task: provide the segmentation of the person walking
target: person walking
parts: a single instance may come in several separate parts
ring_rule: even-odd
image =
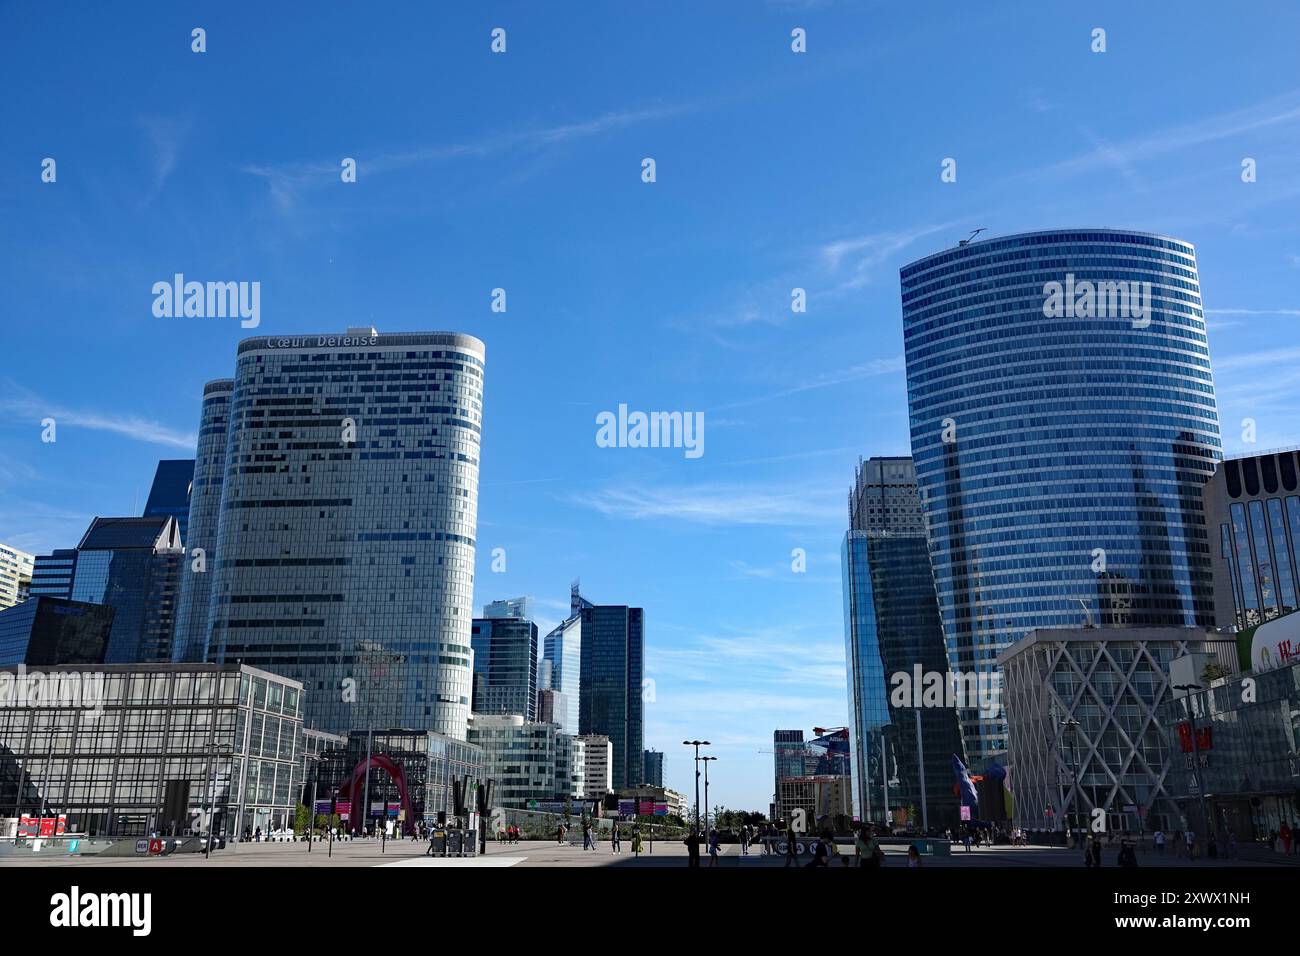
[[[620,833],[619,827],[616,820],[612,826],[611,837],[611,852],[616,854],[621,852]]]
[[[1197,855],[1196,836],[1194,830],[1188,829],[1185,835],[1185,839],[1187,847],[1189,859],[1196,859]]]
[[[908,864],[909,868],[919,868],[923,865],[920,853],[916,845],[914,844],[909,847],[908,856]]]
[[[1163,854],[1165,847],[1166,839],[1163,829],[1157,829],[1153,836],[1153,843],[1158,854]]]
[[[717,866],[718,860],[720,837],[716,828],[710,832],[709,843],[710,868]]]
[[[638,825],[634,825],[632,829],[631,847],[635,857],[639,858],[642,847],[642,843],[640,831]]]
[[[749,829],[747,824],[741,826],[739,834],[740,848],[741,855],[748,855],[749,839]]]
[[[1283,822],[1279,830],[1279,834],[1283,847],[1283,855],[1289,855],[1291,852],[1291,848],[1294,835],[1293,830],[1287,822]]]
[[[693,826],[683,842],[686,844],[688,856],[688,867],[693,868],[699,868],[700,864],[700,838],[697,830]]]
[[[786,832],[786,861],[783,867],[787,867],[797,862],[798,846],[795,832],[792,828],[788,828]]]

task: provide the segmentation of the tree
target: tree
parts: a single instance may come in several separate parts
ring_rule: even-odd
[[[305,805],[298,804],[295,809],[295,826],[294,828],[297,833],[304,833],[310,828],[311,812]]]
[[[1205,686],[1216,680],[1232,676],[1227,668],[1217,662],[1212,661],[1206,665],[1201,676],[1201,681]]]

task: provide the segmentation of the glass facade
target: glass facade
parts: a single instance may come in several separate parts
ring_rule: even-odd
[[[0,816],[41,813],[68,815],[68,832],[98,835],[139,836],[155,831],[171,834],[206,832],[215,805],[215,832],[233,834],[291,827],[300,783],[297,750],[301,733],[301,686],[248,667],[128,665],[89,669],[82,676],[102,677],[100,707],[81,706],[85,699],[54,704],[49,697],[0,709]],[[169,792],[179,796],[179,812],[171,815],[166,807]],[[49,674],[73,673],[75,668],[54,668]]]
[[[1201,786],[1205,796],[1205,808],[1220,836],[1232,832],[1242,841],[1265,840],[1285,823],[1294,830],[1300,823],[1300,663],[1250,675],[1252,684],[1247,694],[1241,677],[1220,681],[1206,690],[1166,702],[1160,711],[1168,748],[1174,755],[1167,786],[1181,807],[1180,820],[1185,820],[1199,833],[1210,833],[1201,810]]]
[[[343,334],[251,338],[240,343],[231,404],[215,557],[210,557],[209,659],[244,660],[302,681],[309,691],[307,722],[316,729],[339,733],[361,726],[430,730],[464,740],[471,705],[471,629],[484,355],[479,339],[452,333],[379,334],[365,328]]]
[[[0,543],[0,610],[10,607],[26,599],[33,574],[35,556],[16,548]]]
[[[536,624],[531,621],[512,617],[490,618],[473,619],[471,633],[471,643],[474,653],[473,712],[487,714],[518,714],[530,722],[536,718],[537,694],[537,665],[538,635]]]
[[[665,755],[661,752],[653,750],[646,750],[644,756],[644,765],[645,785],[652,787],[664,787],[664,759]]]
[[[546,689],[554,692],[551,717],[566,734],[576,735],[579,731],[581,672],[582,662],[582,627],[580,615],[576,615],[559,624],[544,640],[542,674],[546,676]]]
[[[484,756],[484,777],[494,783],[493,802],[496,806],[526,809],[530,801],[562,801],[577,794],[571,793],[574,776],[572,739],[563,734],[553,723],[528,722],[517,716],[493,716],[476,714],[469,732],[469,741],[482,749]]]
[[[172,658],[177,661],[202,661],[207,659],[212,568],[208,563],[215,559],[229,422],[230,401],[234,385],[233,379],[220,379],[205,383],[189,507],[188,532],[183,538],[187,554],[181,570],[181,590],[177,616],[177,637]],[[202,552],[203,564],[196,564],[196,549]]]
[[[107,650],[115,609],[103,605],[74,602],[38,594],[17,606],[0,612],[0,667],[9,667],[21,664],[44,667],[65,664],[102,664]]]
[[[1034,628],[1077,626],[1088,617],[1105,626],[1193,626],[1213,623],[1210,553],[1199,492],[1220,457],[1219,429],[1194,248],[1173,238],[1114,230],[1061,230],[973,242],[911,263],[900,272],[912,446],[945,640],[954,669],[993,671],[996,654]],[[961,713],[967,752],[975,759],[1007,748],[1005,719]],[[1058,288],[1068,290],[1069,307],[1059,308]]]
[[[187,533],[190,504],[190,493],[195,467],[195,459],[181,460],[163,460],[159,462],[143,514],[147,516],[163,515],[175,518],[178,524],[182,542],[188,542]]]
[[[579,728],[581,735],[599,734],[609,737],[614,749],[613,790],[642,784],[644,747],[642,686],[643,682],[644,612],[640,607],[596,605],[584,598],[574,589],[571,599],[573,610],[581,619],[581,676],[579,694]]]
[[[78,553],[76,549],[57,549],[48,555],[40,555],[35,558],[29,591],[30,595],[44,595],[65,599],[71,599],[73,581]]]
[[[905,675],[908,689],[924,674],[950,675],[950,668],[938,611],[913,462],[907,457],[878,457],[859,464],[849,502],[850,528],[842,554],[845,597],[846,655],[850,672],[850,733],[853,741],[855,809],[866,819],[882,822],[899,808],[915,809],[915,822],[956,823],[959,805],[951,786],[951,756],[965,757],[956,710],[945,701],[914,708],[912,694],[897,708],[892,693],[897,675]],[[917,735],[924,758],[926,799],[923,806]]]
[[[72,578],[71,600],[106,605],[114,609],[112,629],[104,660],[105,664],[166,662],[171,660],[183,554],[178,523],[170,517],[95,518],[79,545]]]
[[[1300,574],[1300,452],[1282,451],[1223,461],[1204,490],[1205,511],[1212,542],[1216,620],[1220,627],[1239,629],[1254,626],[1297,610]]]

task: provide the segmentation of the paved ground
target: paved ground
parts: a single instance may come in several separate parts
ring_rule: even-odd
[[[622,854],[613,854],[607,841],[593,851],[583,851],[580,845],[557,846],[554,842],[533,841],[512,845],[489,843],[486,857],[437,859],[424,856],[425,845],[412,842],[336,841],[331,857],[325,845],[315,844],[309,854],[305,844],[243,844],[213,853],[206,861],[202,854],[182,854],[161,858],[69,856],[63,850],[4,852],[0,857],[0,868],[28,866],[95,868],[119,866],[180,867],[222,867],[237,866],[282,867],[424,866],[439,867],[686,867],[686,852],[683,844],[656,842],[652,851],[634,857],[625,841]],[[1081,851],[1039,847],[977,849],[967,853],[957,847],[951,857],[924,857],[924,867],[1080,867]],[[1300,859],[1248,848],[1247,859],[1190,861],[1148,849],[1139,854],[1139,866],[1189,866],[1197,868],[1216,868],[1228,866],[1300,866]],[[764,855],[759,847],[742,856],[737,845],[726,845],[720,857],[718,868],[779,868],[785,865],[784,857]],[[904,846],[888,846],[887,866],[907,867]],[[1113,867],[1116,850],[1106,850],[1103,864]],[[709,866],[706,855],[701,866]]]

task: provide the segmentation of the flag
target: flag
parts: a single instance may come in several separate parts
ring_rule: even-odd
[[[952,754],[952,766],[961,799],[961,805],[973,807],[978,806],[978,799],[974,784],[971,779],[968,770],[957,755]]]

